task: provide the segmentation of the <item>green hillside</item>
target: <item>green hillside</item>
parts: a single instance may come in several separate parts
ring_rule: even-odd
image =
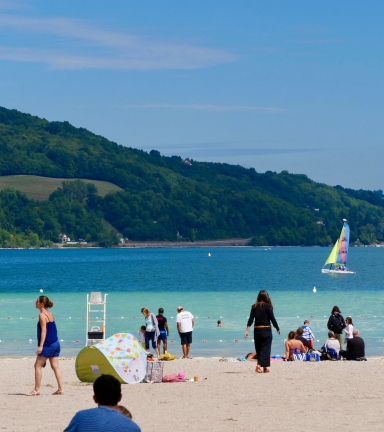
[[[382,192],[360,191],[328,186],[314,182],[304,175],[292,175],[285,171],[278,174],[274,172],[258,173],[254,170],[228,164],[210,163],[191,160],[187,165],[179,156],[165,157],[154,149],[150,153],[119,145],[81,128],[75,128],[67,122],[52,122],[17,111],[0,108],[0,176],[30,175],[61,179],[82,179],[109,182],[120,187],[120,191],[107,194],[81,182],[64,182],[58,191],[52,193],[46,201],[34,201],[19,193],[13,194],[11,188],[0,191],[0,227],[11,239],[36,234],[40,242],[56,240],[59,233],[64,232],[75,238],[79,236],[105,244],[115,243],[117,231],[132,240],[164,240],[179,241],[253,237],[254,244],[285,245],[328,245],[338,237],[342,218],[348,219],[351,227],[351,240],[366,243],[384,241],[384,203]]]
[[[62,185],[62,182],[68,180],[64,178],[54,178],[26,175],[14,175],[10,176],[0,176],[0,190],[11,188],[19,191],[25,194],[29,199],[39,201],[48,200],[50,195]],[[111,183],[97,180],[88,180],[84,179],[84,183],[92,183],[97,187],[98,193],[103,198],[107,193],[111,193],[121,191],[121,188]]]

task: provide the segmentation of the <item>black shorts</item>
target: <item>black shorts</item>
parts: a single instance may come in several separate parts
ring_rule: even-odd
[[[192,343],[192,331],[190,332],[180,333],[181,345],[190,344]]]

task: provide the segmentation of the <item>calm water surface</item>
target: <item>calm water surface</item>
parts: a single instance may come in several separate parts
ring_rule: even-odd
[[[253,350],[252,340],[244,341],[243,336],[251,305],[260,289],[267,289],[272,297],[276,316],[282,331],[280,337],[274,332],[273,354],[283,354],[284,341],[289,331],[296,328],[309,318],[317,340],[316,347],[322,346],[327,334],[326,324],[333,305],[338,304],[344,316],[350,315],[366,341],[367,355],[384,355],[384,336],[381,324],[384,302],[384,248],[351,248],[348,265],[357,275],[322,275],[320,270],[331,248],[232,248],[186,249],[112,249],[0,250],[0,356],[13,355],[34,355],[36,347],[36,319],[38,315],[33,303],[41,290],[56,303],[53,309],[57,322],[63,355],[76,355],[85,343],[86,294],[96,290],[107,294],[107,335],[122,331],[136,334],[144,320],[139,310],[144,306],[154,312],[163,307],[171,329],[169,352],[179,354],[181,350],[175,324],[176,306],[181,305],[195,315],[196,321],[192,351],[193,355],[210,355],[241,356]],[[224,327],[217,328],[216,319],[222,319]],[[318,293],[312,292],[315,285]]]

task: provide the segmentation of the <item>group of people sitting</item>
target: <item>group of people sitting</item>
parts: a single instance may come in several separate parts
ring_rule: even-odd
[[[335,334],[331,329],[328,333],[328,338],[323,346],[321,350],[324,353],[328,352],[335,353],[335,359],[358,360],[365,359],[365,345],[364,340],[360,337],[358,329],[353,329],[353,338],[348,338],[347,341],[346,350],[341,349],[339,340],[335,336]],[[293,362],[295,353],[306,353],[314,350],[313,344],[303,336],[304,331],[302,327],[300,327],[295,331],[289,331],[288,338],[285,344],[285,359]]]

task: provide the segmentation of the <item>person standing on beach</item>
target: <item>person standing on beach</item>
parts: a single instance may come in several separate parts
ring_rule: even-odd
[[[267,291],[261,290],[258,295],[256,302],[252,307],[244,336],[247,340],[250,327],[254,322],[254,340],[258,363],[254,372],[261,373],[267,373],[269,372],[272,341],[273,337],[272,338],[271,322],[280,335],[280,330],[274,315],[272,302]],[[263,372],[261,369],[262,366]]]
[[[145,317],[146,326],[145,337],[145,343],[146,349],[150,354],[150,347],[149,343],[152,342],[152,346],[156,353],[158,358],[160,355],[159,348],[157,342],[159,335],[159,331],[158,322],[156,316],[152,313],[146,308],[141,308],[141,312]]]
[[[328,321],[327,325],[328,329],[334,332],[335,336],[335,338],[339,341],[341,350],[343,347],[343,336],[342,334],[343,330],[346,326],[346,324],[344,319],[338,306],[335,305],[332,310],[331,315]]]
[[[35,303],[35,307],[40,310],[39,319],[37,326],[37,332],[38,348],[36,352],[37,356],[34,367],[35,371],[35,388],[25,396],[36,396],[40,395],[40,390],[42,378],[42,368],[45,367],[47,360],[49,359],[52,370],[53,369],[58,385],[58,390],[53,393],[53,395],[64,395],[63,388],[62,374],[59,365],[60,344],[58,339],[56,326],[53,315],[48,309],[52,308],[54,304],[45,296],[39,296]]]
[[[159,353],[161,350],[161,340],[163,343],[163,353],[165,354],[167,350],[167,338],[169,335],[169,330],[167,322],[167,318],[163,316],[164,312],[164,308],[159,308],[158,313],[156,317],[158,321],[158,325],[160,333],[158,339],[158,345]]]
[[[192,342],[192,333],[194,326],[194,316],[189,312],[184,310],[182,306],[178,306],[177,311],[178,313],[176,317],[177,328],[181,341],[182,348],[183,354],[183,359],[189,358],[190,346]]]

